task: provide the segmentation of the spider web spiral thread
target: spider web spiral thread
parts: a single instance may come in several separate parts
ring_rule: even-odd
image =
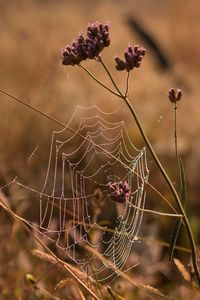
[[[119,270],[123,270],[131,251],[133,245],[136,240],[141,225],[143,214],[142,210],[145,206],[146,192],[145,188],[149,175],[146,153],[146,148],[140,150],[135,147],[130,138],[124,121],[111,121],[115,115],[119,118],[118,111],[107,113],[102,111],[96,106],[84,107],[78,106],[65,128],[60,131],[54,131],[52,135],[48,165],[43,187],[41,192],[26,186],[16,180],[12,182],[24,188],[37,195],[40,201],[38,230],[47,238],[54,242],[58,248],[62,249],[75,263],[81,266],[84,270],[88,270],[88,266],[92,263],[92,271],[100,282],[111,281],[118,275],[113,270],[113,266]],[[108,182],[117,182],[127,181],[131,191],[126,203],[115,203],[110,199],[108,191]],[[105,259],[101,261],[95,253],[85,256],[84,250],[85,244],[101,254]],[[67,130],[68,127],[73,128],[73,133]]]

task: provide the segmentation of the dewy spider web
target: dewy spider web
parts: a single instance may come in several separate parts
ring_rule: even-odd
[[[119,118],[120,112],[105,113],[95,106],[87,107],[78,106],[66,127],[60,131],[53,131],[48,166],[44,184],[41,192],[31,189],[14,179],[14,183],[36,194],[40,201],[40,210],[39,231],[46,237],[55,242],[56,246],[61,249],[76,263],[96,277],[100,281],[110,281],[117,276],[117,270],[123,270],[128,258],[134,242],[137,238],[142,219],[146,196],[145,187],[148,179],[149,171],[147,166],[146,149],[139,150],[133,144],[128,134],[125,122],[121,121],[116,122],[112,121],[115,116]],[[130,188],[130,195],[124,203],[116,203],[109,198],[108,183],[126,181]],[[99,259],[99,255],[95,255],[95,251],[101,254],[104,259]],[[89,253],[85,251],[87,247],[93,250]],[[74,129],[69,132],[68,128]]]

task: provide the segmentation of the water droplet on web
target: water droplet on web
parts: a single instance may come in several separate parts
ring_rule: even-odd
[[[141,224],[138,217],[142,218],[142,211],[134,207],[136,200],[138,208],[144,208],[145,202],[143,183],[147,181],[149,172],[146,162],[146,153],[145,148],[138,150],[134,145],[132,140],[129,136],[125,124],[122,131],[122,122],[117,122],[109,121],[109,116],[113,118],[114,112],[110,113],[105,113],[95,106],[91,106],[86,108],[78,107],[75,111],[66,128],[62,131],[52,135],[49,159],[49,163],[44,184],[42,191],[34,190],[23,185],[16,180],[12,182],[32,193],[37,194],[40,201],[39,212],[39,225],[41,229],[45,230],[46,239],[52,232],[56,234],[51,238],[56,242],[56,246],[64,250],[72,259],[76,263],[83,266],[87,264],[87,260],[84,258],[80,260],[78,251],[76,249],[79,244],[83,242],[91,246],[90,239],[90,231],[96,229],[96,216],[93,212],[93,199],[95,200],[94,204],[94,212],[98,211],[95,208],[99,203],[94,196],[93,191],[98,189],[105,192],[108,200],[107,188],[107,184],[121,181],[122,175],[130,180],[132,188],[131,193],[126,202],[117,206],[115,218],[112,211],[102,210],[101,221],[108,221],[108,227],[100,223],[95,232],[97,234],[92,241],[92,247],[97,251],[101,251],[101,255],[106,257],[114,267],[121,269],[129,255],[129,250],[134,241],[140,242],[135,236],[139,229]],[[109,264],[99,262],[99,270],[101,281],[110,280],[114,276]],[[140,179],[142,180],[135,183],[133,173],[136,169]],[[55,167],[55,166],[62,158],[62,166]],[[59,178],[52,186],[52,178]],[[66,231],[61,229],[67,224]],[[108,277],[104,275],[107,268]],[[78,126],[71,126],[77,123],[79,119]],[[98,114],[94,115],[94,109]],[[95,255],[93,259],[99,259]],[[69,181],[66,181],[68,177],[69,173]],[[118,249],[122,250],[119,254]],[[120,154],[115,151],[121,151]],[[83,157],[80,155],[83,151]]]

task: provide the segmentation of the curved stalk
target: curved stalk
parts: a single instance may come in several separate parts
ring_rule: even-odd
[[[124,97],[127,97],[129,88],[129,81],[131,72],[130,71],[127,73],[126,86],[126,90],[124,95],[126,96]]]
[[[120,97],[120,94],[117,93],[112,90],[100,81],[86,68],[80,64],[78,66],[82,68],[83,70],[87,72],[90,77],[92,77],[93,81],[94,80],[100,85],[110,92],[116,96]]]
[[[174,139],[175,149],[176,159],[177,161],[178,169],[180,169],[180,165],[179,161],[178,150],[177,135],[177,112],[176,114],[177,108],[177,104],[175,101],[174,106]]]
[[[119,94],[120,96],[124,96],[123,95],[118,86],[113,78],[113,77],[110,72],[106,65],[103,61],[101,57],[99,57],[98,61],[100,62],[108,75],[113,85]]]
[[[200,287],[200,273],[198,268],[197,257],[194,238],[190,223],[188,219],[180,199],[174,186],[172,182],[161,163],[152,146],[145,132],[141,122],[135,110],[129,100],[127,96],[122,94],[117,85],[110,72],[104,62],[100,58],[99,62],[100,61],[102,65],[109,77],[114,86],[120,95],[120,98],[123,99],[130,111],[134,119],[142,137],[154,160],[158,168],[162,174],[171,191],[173,196],[174,196],[176,203],[180,211],[183,216],[183,222],[185,226],[188,236],[189,241],[190,243],[192,255],[192,261],[196,276],[199,285]]]
[[[177,205],[180,210],[180,211],[183,216],[183,220],[188,236],[191,248],[192,254],[192,259],[193,265],[198,283],[200,287],[200,275],[198,267],[196,250],[195,247],[195,243],[191,227],[187,217],[184,209],[174,186],[166,172],[163,167],[152,146],[147,136],[135,111],[128,99],[129,98],[122,96],[122,98],[125,102],[131,112],[142,136],[148,148],[158,167],[166,181],[176,201]]]
[[[74,133],[76,132],[71,128],[69,127],[70,126],[66,127],[66,124],[65,124],[36,108],[19,98],[1,89],[0,88],[0,93],[1,93],[13,99],[27,107],[32,110],[43,116],[52,121],[56,124],[62,127],[62,128],[66,128],[71,132]],[[152,185],[148,182],[146,183],[164,202],[170,207],[174,213],[178,214],[177,210],[173,207],[161,193]],[[95,145],[95,146],[109,155],[114,158],[121,163],[122,163],[117,157],[113,156],[100,146],[96,144],[93,141],[93,145]],[[82,134],[78,133],[79,136],[83,138],[85,138]],[[139,177],[140,177],[138,173],[134,171],[134,174]],[[129,168],[127,165],[123,164],[125,168]],[[13,181],[9,182],[9,185],[15,181],[15,178]],[[91,141],[87,139],[90,143]],[[131,168],[130,171],[132,171]]]

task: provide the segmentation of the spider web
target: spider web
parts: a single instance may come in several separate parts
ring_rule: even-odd
[[[39,199],[39,219],[38,230],[47,238],[54,242],[57,247],[61,249],[76,263],[96,277],[100,281],[112,281],[118,274],[118,270],[122,271],[125,266],[133,245],[136,240],[141,224],[146,195],[145,186],[148,180],[149,172],[147,165],[146,148],[140,150],[135,147],[129,136],[125,122],[120,119],[120,110],[109,113],[104,112],[96,106],[84,107],[78,106],[66,127],[60,131],[54,131],[52,135],[49,158],[44,184],[41,191],[34,190],[15,180],[12,182],[34,193]],[[128,199],[123,203],[114,202],[109,198],[108,183],[125,182],[130,186],[130,193]]]

